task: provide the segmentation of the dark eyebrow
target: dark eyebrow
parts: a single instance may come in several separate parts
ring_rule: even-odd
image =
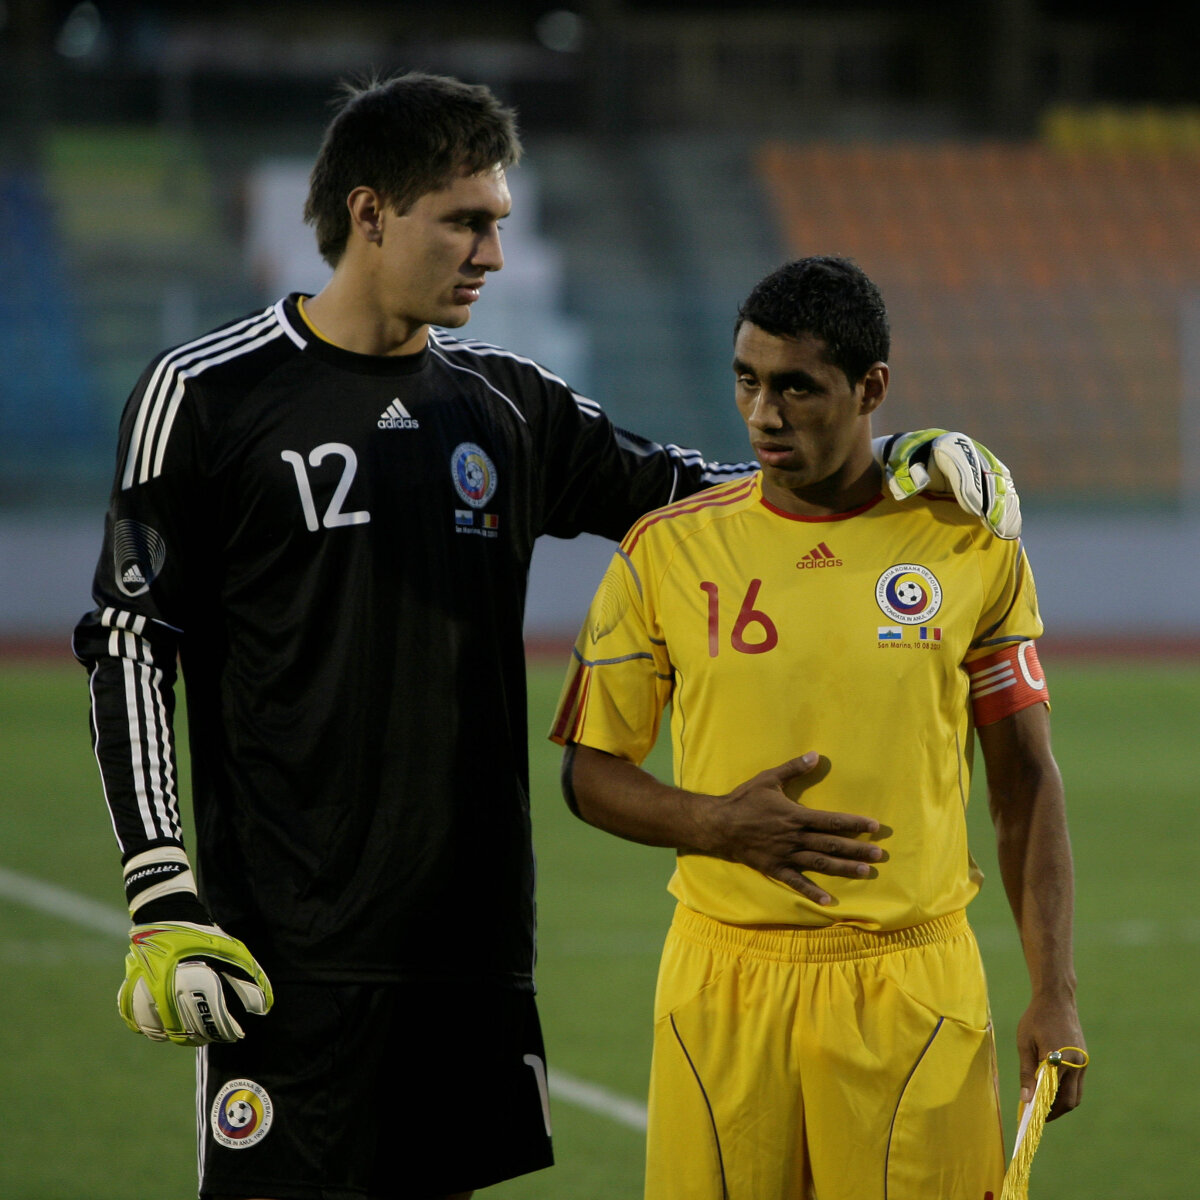
[[[822,390],[822,385],[806,371],[797,371],[787,372],[771,377],[771,382],[778,391],[791,389],[803,391],[817,391]]]
[[[767,377],[767,382],[777,391],[792,389],[803,391],[822,391],[822,385],[807,372],[800,370],[784,372]],[[759,372],[736,356],[732,364],[735,374],[748,374],[759,378]]]
[[[511,208],[503,213],[498,215],[485,208],[463,208],[446,214],[446,219],[453,221],[498,221],[506,219],[511,213]]]

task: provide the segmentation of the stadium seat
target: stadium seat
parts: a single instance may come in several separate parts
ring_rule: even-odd
[[[1174,141],[1157,135],[1116,145],[1111,134],[1088,141],[1074,125],[1041,143],[923,144],[864,146],[766,144],[759,153],[758,166],[788,243],[795,254],[842,253],[854,258],[881,284],[892,314],[896,368],[887,424],[899,428],[926,422],[967,428],[996,447],[1013,467],[1027,495],[1070,501],[1100,486],[1098,463],[1106,464],[1108,484],[1135,501],[1173,502],[1180,484],[1181,302],[1200,285],[1200,151],[1182,135]]]

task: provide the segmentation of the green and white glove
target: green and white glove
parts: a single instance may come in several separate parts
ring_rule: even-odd
[[[980,518],[998,537],[1015,541],[1020,535],[1022,524],[1019,498],[1009,469],[985,446],[965,434],[932,428],[873,439],[875,458],[883,468],[889,489],[896,500],[907,499],[927,489],[932,492],[951,494],[965,511]]]
[[[273,1003],[273,993],[268,978],[243,943],[225,934],[219,927],[188,922],[161,922],[132,926],[125,980],[118,993],[118,1010],[130,1029],[158,1042],[168,1040],[180,1045],[203,1045],[213,1041],[236,1042],[245,1032],[233,1012],[264,1016]]]
[[[238,1016],[267,1014],[274,1000],[268,977],[243,943],[216,927],[197,897],[190,866],[182,847],[160,846],[137,855],[125,864],[126,893],[133,922],[123,981],[118,994],[118,1009],[128,1028],[153,1040],[195,1046],[217,1041],[233,1043],[245,1035]]]

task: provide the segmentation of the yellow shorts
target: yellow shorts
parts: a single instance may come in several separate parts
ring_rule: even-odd
[[[962,912],[906,930],[878,934],[851,928],[761,930],[725,925],[679,905],[665,945],[657,989],[647,1144],[646,1200],[995,1200],[1000,1194],[1005,1159],[984,971],[974,937]]]

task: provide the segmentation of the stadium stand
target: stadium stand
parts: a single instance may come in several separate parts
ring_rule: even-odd
[[[529,160],[537,165],[542,197],[541,231],[561,249],[565,268],[564,309],[586,329],[591,345],[588,387],[616,421],[654,437],[702,448],[710,456],[737,460],[745,456],[745,432],[730,401],[731,324],[738,304],[757,277],[777,264],[784,249],[747,162],[744,139],[721,136],[632,135],[622,138],[537,137],[529,140]]]
[[[76,126],[51,130],[46,143],[47,179],[57,205],[59,225],[78,280],[80,299],[88,315],[86,332],[105,429],[113,428],[122,403],[149,359],[165,346],[188,338],[254,302],[244,298],[249,288],[239,246],[217,206],[215,183],[198,144],[186,136],[147,126]]]
[[[11,168],[0,172],[0,261],[3,265],[4,288],[0,289],[0,427],[0,446],[19,449],[23,461],[60,457],[89,442],[96,434],[89,380],[76,308],[42,177],[34,170]],[[7,483],[17,495],[21,490],[11,478]]]
[[[1040,143],[825,145],[766,144],[756,160],[793,253],[848,253],[881,284],[893,318],[895,383],[889,402],[892,424],[935,422],[964,428],[1001,447],[1028,495],[1068,502],[1101,482],[1095,464],[1104,462],[1106,485],[1125,502],[1173,503],[1180,489],[1181,337],[1200,337],[1200,330],[1181,330],[1181,316],[1200,284],[1200,157],[1183,123],[1177,136],[1143,117],[1116,127],[1100,118],[1063,117],[1048,116],[1047,135]]]

